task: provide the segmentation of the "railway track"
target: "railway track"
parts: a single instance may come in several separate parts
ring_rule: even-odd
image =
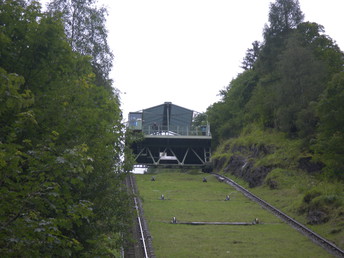
[[[330,253],[338,257],[344,257],[344,251],[331,242],[314,232],[302,224],[287,215],[276,208],[255,195],[232,180],[222,175],[214,173],[210,173],[213,175],[220,181],[222,181],[234,187],[238,191],[242,193],[247,197],[253,201],[259,204],[264,208],[268,210],[296,229],[303,234],[309,238],[315,243],[321,246],[325,249]]]
[[[133,257],[142,257],[146,258],[155,257],[152,245],[152,239],[150,234],[148,230],[148,227],[143,215],[143,210],[141,200],[137,196],[137,188],[134,176],[130,174],[126,178],[126,183],[128,188],[131,192],[133,196],[133,202],[135,210],[135,219],[133,228],[132,232],[134,237],[137,241],[129,248],[125,251],[123,256],[126,258]]]

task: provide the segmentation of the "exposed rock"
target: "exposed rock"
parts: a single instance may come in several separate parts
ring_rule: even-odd
[[[247,153],[248,148],[246,146],[238,145],[234,145],[232,148],[231,152],[233,153],[238,152],[243,153]]]
[[[223,169],[225,173],[230,173],[238,177],[242,178],[249,183],[249,187],[254,187],[258,186],[262,184],[266,176],[271,170],[271,168],[263,166],[259,167],[254,167],[252,161],[246,161],[248,160],[244,157],[237,155],[233,155],[230,159],[227,166]]]
[[[224,172],[227,173],[229,172],[235,175],[239,175],[238,176],[241,174],[241,170],[244,166],[246,162],[246,158],[241,156],[236,155],[232,155],[234,156],[231,156],[227,166],[224,168]]]
[[[230,150],[230,145],[228,143],[226,146],[225,144],[224,151],[226,152]]]
[[[263,183],[266,176],[272,169],[271,167],[262,166],[260,167],[254,167],[254,159],[273,153],[272,147],[261,145],[252,144],[250,147],[240,145],[226,146],[225,150],[230,152],[234,154],[228,161],[225,157],[218,159],[213,159],[214,168],[217,170],[222,170],[226,173],[230,173],[238,177],[243,179],[248,182],[250,187],[260,186]],[[233,153],[241,153],[239,155]],[[277,187],[277,184],[274,185]]]
[[[268,147],[264,145],[251,145],[249,149],[251,153],[251,156],[255,158],[267,155],[267,154],[271,154],[273,151]]]
[[[214,159],[213,161],[213,165],[216,170],[221,170],[227,161],[226,157],[223,157],[219,159]]]
[[[322,163],[318,162],[313,162],[311,158],[312,157],[303,157],[305,158],[300,158],[298,167],[303,170],[308,172],[309,173],[313,173],[320,172],[324,166]]]

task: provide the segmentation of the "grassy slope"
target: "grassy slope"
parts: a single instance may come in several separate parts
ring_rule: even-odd
[[[214,156],[219,158],[224,157],[228,160],[232,154],[230,150],[233,146],[257,146],[264,145],[273,150],[271,154],[261,156],[255,159],[256,166],[267,165],[274,165],[276,168],[267,176],[266,181],[270,178],[278,183],[277,189],[272,190],[265,184],[259,187],[251,189],[251,191],[304,224],[307,224],[306,212],[300,213],[301,208],[306,209],[313,208],[326,211],[329,215],[329,222],[318,225],[306,225],[324,237],[332,241],[341,248],[344,249],[344,186],[343,182],[338,182],[334,181],[330,182],[319,175],[310,175],[303,171],[297,168],[299,158],[311,155],[302,151],[302,142],[299,140],[288,140],[283,133],[264,132],[256,128],[252,130],[245,132],[241,137],[224,142],[218,149]],[[308,194],[314,192],[321,193],[308,204],[304,203],[304,197]],[[239,179],[232,178],[244,186],[249,187],[246,183]],[[245,155],[250,153],[238,153]]]
[[[321,182],[304,174],[300,174],[292,176],[287,174],[279,177],[284,177],[287,182],[280,186],[280,188],[276,190],[271,190],[266,185],[250,190],[264,199],[296,219],[324,237],[330,240],[343,249],[344,247],[344,210],[342,206],[336,207],[332,207],[325,204],[319,204],[319,207],[323,205],[330,215],[330,220],[326,223],[318,225],[307,225],[307,219],[304,212],[302,215],[299,211],[301,207],[305,205],[303,200],[306,194],[314,189],[322,193],[326,196],[330,196],[334,194],[343,198],[343,187],[339,184],[332,184],[324,182]],[[288,176],[290,180],[288,183]],[[340,190],[341,194],[338,194]]]
[[[250,201],[226,184],[219,182],[210,175],[206,175],[209,182],[203,184],[202,179],[206,174],[200,173],[187,174],[176,171],[159,171],[154,182],[150,180],[152,175],[148,174],[142,175],[136,175],[137,182],[144,207],[145,214],[153,240],[153,245],[157,257],[330,257],[324,250],[314,244],[298,232],[282,222],[276,217]],[[203,226],[177,225],[168,223],[174,215],[180,221],[207,221],[250,222],[256,217],[265,224],[247,226],[211,225]],[[224,201],[226,194],[231,196],[231,201]],[[158,200],[162,193],[167,200]]]

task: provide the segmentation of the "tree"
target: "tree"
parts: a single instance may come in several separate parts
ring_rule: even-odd
[[[344,119],[343,115],[344,111],[344,72],[337,73],[339,74],[334,75],[322,97],[317,107],[317,111],[320,119],[317,138],[313,148],[316,154],[317,159],[324,163],[326,166],[324,170],[329,177],[344,179],[344,135]]]
[[[252,44],[252,48],[248,49],[247,50],[246,54],[243,60],[241,68],[242,68],[245,70],[253,69],[255,63],[258,58],[260,51],[260,42],[256,41],[255,40]]]
[[[51,256],[63,257],[68,256],[115,256],[123,240],[122,237],[130,223],[130,213],[127,193],[122,184],[123,175],[122,170],[127,164],[121,160],[124,138],[123,126],[121,122],[121,113],[117,99],[109,90],[97,85],[90,57],[72,50],[64,34],[64,28],[60,18],[42,13],[39,5],[36,1],[28,2],[7,0],[1,2],[0,9],[0,126],[0,192],[1,198],[0,221],[0,256],[28,256],[32,257]]]
[[[276,2],[270,4],[269,21],[269,25],[266,25],[263,32],[264,38],[264,42],[261,47],[259,58],[256,62],[257,69],[260,73],[265,74],[273,72],[275,68],[278,61],[278,57],[285,47],[286,41],[288,39],[289,35],[303,20],[304,15],[300,9],[299,2],[296,0],[276,0]]]
[[[287,32],[292,29],[296,28],[303,20],[304,16],[300,8],[298,0],[276,0],[276,2],[270,4],[269,21],[270,25],[265,27],[264,34],[266,39],[268,35],[269,36],[276,36],[279,34]]]
[[[327,80],[331,80],[332,76],[340,72],[344,64],[344,55],[336,43],[326,34],[323,26],[316,23],[305,22],[298,25],[297,30],[299,37],[302,42],[302,45],[311,49],[316,57],[318,59],[322,61],[326,67],[327,73]]]
[[[192,125],[193,126],[197,127],[207,125],[208,123],[208,118],[206,113],[197,113],[195,117],[193,118]]]
[[[1,200],[0,223],[1,230],[0,237],[0,253],[4,256],[40,256],[45,254],[61,256],[69,255],[73,251],[81,247],[70,232],[70,225],[81,222],[81,214],[86,219],[90,214],[89,203],[78,204],[77,196],[70,198],[70,190],[67,186],[72,187],[80,183],[78,179],[66,176],[60,181],[61,173],[70,173],[75,175],[72,170],[76,166],[70,167],[71,163],[85,166],[86,157],[77,149],[72,153],[57,154],[55,142],[56,132],[52,133],[50,138],[43,138],[39,145],[34,145],[30,135],[25,134],[28,127],[36,128],[39,126],[36,120],[34,111],[32,109],[34,104],[33,95],[30,90],[20,90],[20,86],[24,83],[24,78],[15,74],[10,74],[0,67],[0,97],[1,101],[0,114],[1,133],[0,144],[0,186]]]
[[[207,113],[211,125],[213,140],[215,146],[229,137],[236,137],[253,123],[266,129],[267,134],[271,129],[284,132],[286,136],[294,138],[301,142],[304,153],[309,152],[318,161],[325,165],[324,171],[326,176],[343,179],[344,161],[343,104],[344,74],[343,76],[344,54],[331,38],[325,34],[323,26],[313,22],[302,22],[303,16],[299,6],[299,2],[295,0],[277,0],[270,5],[269,23],[264,30],[264,42],[253,44],[253,48],[248,50],[242,64],[245,71],[236,78],[224,89],[220,91],[222,99],[208,108]]]
[[[61,15],[64,22],[66,36],[73,50],[83,55],[88,55],[92,57],[92,62],[93,70],[96,75],[96,84],[103,86],[111,90],[111,82],[109,81],[109,73],[112,67],[113,55],[108,45],[107,38],[107,31],[105,25],[107,12],[105,7],[97,8],[96,4],[96,0],[52,0],[48,7],[49,12],[53,16]]]
[[[323,91],[325,87],[326,70],[322,62],[316,59],[316,58],[310,49],[302,46],[297,33],[289,35],[286,48],[279,57],[279,61],[277,65],[277,70],[279,78],[279,85],[275,88],[276,92],[276,116],[277,128],[288,133],[294,133],[298,131],[296,124],[298,113],[302,110],[307,108],[310,102],[315,101]]]
[[[278,104],[276,100],[277,98],[276,93],[277,95],[276,89],[278,86],[279,79],[276,74],[271,72],[267,74],[259,74],[257,84],[254,89],[251,97],[246,106],[247,110],[247,123],[258,123],[262,126],[266,128],[276,128],[276,121],[275,117],[276,111]]]
[[[221,91],[222,100],[208,108],[207,113],[211,127],[214,142],[217,143],[222,139],[238,136],[244,125],[245,117],[245,112],[253,91],[256,86],[258,78],[256,72],[253,70],[247,70],[241,74],[229,84],[227,88]]]

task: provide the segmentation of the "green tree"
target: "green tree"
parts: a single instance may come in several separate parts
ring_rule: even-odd
[[[264,126],[273,127],[288,133],[303,135],[308,135],[308,139],[314,137],[317,122],[317,118],[314,108],[308,105],[317,100],[325,88],[326,80],[330,79],[334,73],[341,71],[343,63],[343,54],[335,43],[328,36],[324,35],[323,27],[315,23],[302,23],[303,17],[298,1],[282,0],[270,4],[269,25],[265,27],[264,34],[265,41],[261,48],[260,53],[255,63],[256,70],[260,79],[249,106],[251,117],[256,117]]]
[[[276,128],[276,121],[275,117],[278,104],[276,100],[277,98],[277,94],[276,89],[279,85],[279,79],[275,73],[270,73],[266,74],[260,74],[260,76],[256,86],[252,92],[252,96],[248,102],[246,108],[247,106],[247,123],[258,123],[262,126],[268,128]]]
[[[24,79],[16,74],[9,74],[4,70],[0,68],[0,97],[2,105],[0,111],[1,134],[0,145],[0,162],[1,174],[0,180],[1,202],[0,223],[1,229],[0,240],[1,246],[0,253],[4,256],[40,256],[44,254],[59,255],[69,255],[72,251],[80,248],[79,243],[73,237],[70,230],[70,225],[81,222],[80,214],[86,219],[90,214],[89,207],[79,205],[77,200],[70,197],[69,188],[81,182],[77,179],[72,180],[75,173],[71,173],[71,177],[64,176],[62,181],[61,173],[66,173],[73,172],[70,161],[74,164],[85,164],[86,157],[76,149],[74,153],[56,154],[54,139],[57,133],[53,132],[49,138],[43,139],[40,144],[34,146],[25,129],[29,127],[37,128],[38,124],[32,109],[34,103],[32,93],[28,90],[20,90],[20,86],[24,83]],[[77,211],[70,210],[69,205],[73,206]],[[69,217],[74,212],[77,217],[71,218]]]
[[[10,1],[1,1],[0,10],[0,100],[0,169],[1,198],[0,221],[0,252],[2,256],[29,256],[33,257],[48,256],[104,256],[115,255],[122,242],[122,237],[130,223],[130,215],[127,194],[122,184],[122,168],[128,166],[121,158],[123,149],[124,135],[117,97],[105,87],[98,87],[90,58],[72,50],[64,34],[64,28],[60,18],[42,13],[38,2]]]
[[[198,126],[206,125],[208,124],[208,120],[207,115],[206,113],[197,113],[195,117],[194,117],[192,122],[193,124],[193,126],[200,127]]]
[[[252,44],[252,48],[247,49],[246,55],[245,56],[243,60],[241,68],[242,68],[245,70],[253,69],[255,63],[258,58],[260,51],[260,42],[256,41],[255,40]]]
[[[98,8],[96,7],[97,0],[52,0],[48,6],[48,9],[52,16],[56,16],[61,15],[64,22],[66,36],[73,50],[83,55],[88,55],[92,57],[92,61],[93,71],[96,75],[96,84],[107,88],[111,91],[111,81],[109,81],[109,73],[112,67],[113,55],[109,47],[107,40],[107,31],[105,26],[107,11],[104,7]]]
[[[278,57],[283,50],[284,50],[286,41],[290,34],[303,20],[304,16],[300,8],[298,0],[276,0],[276,2],[270,4],[269,19],[269,25],[266,25],[263,32],[265,42],[264,43],[261,48],[259,58],[256,63],[257,69],[263,74],[265,74],[273,72],[278,61]]]
[[[344,72],[337,73],[330,82],[319,103],[317,109],[320,120],[317,139],[313,149],[315,150],[317,158],[326,165],[325,170],[326,174],[330,177],[334,177],[344,179],[344,130],[343,132],[344,124]]]
[[[321,162],[325,165],[324,172],[328,177],[343,178],[344,161],[343,138],[343,99],[344,79],[343,74],[344,54],[331,38],[325,34],[323,26],[313,22],[302,22],[303,16],[299,6],[299,2],[294,0],[277,0],[270,5],[269,23],[264,30],[264,42],[248,50],[244,58],[243,67],[245,71],[236,78],[232,80],[228,87],[220,91],[222,99],[208,108],[207,113],[211,125],[213,138],[215,146],[225,139],[231,137],[236,137],[253,123],[257,124],[270,131],[271,129],[286,132],[286,136],[303,140],[303,151],[313,153],[316,160]]]
[[[276,101],[277,105],[276,114],[276,125],[279,130],[289,133],[294,133],[298,131],[296,124],[297,118],[300,111],[307,108],[310,102],[315,101],[323,91],[325,87],[326,70],[322,62],[316,59],[316,58],[310,49],[302,46],[298,37],[298,33],[295,34],[291,34],[287,42],[286,48],[279,57],[279,61],[277,64],[277,71],[279,79],[278,86],[275,88],[276,92]]]
[[[257,83],[258,79],[256,72],[253,70],[247,70],[241,74],[229,84],[227,88],[221,91],[220,94],[222,96],[222,100],[208,108],[207,113],[211,127],[214,143],[217,144],[222,139],[238,136],[245,123],[246,112],[246,106],[250,99],[253,91]]]
[[[298,25],[297,30],[299,38],[302,42],[303,46],[310,48],[313,52],[317,59],[322,61],[327,71],[327,80],[331,80],[332,76],[337,73],[341,71],[343,66],[344,61],[344,57],[343,53],[335,42],[326,34],[323,26],[316,23],[305,22]]]
[[[304,16],[300,8],[298,0],[276,0],[276,2],[270,4],[269,21],[269,26],[265,27],[265,32],[264,30],[265,37],[270,36],[276,36],[295,28],[304,20]]]

